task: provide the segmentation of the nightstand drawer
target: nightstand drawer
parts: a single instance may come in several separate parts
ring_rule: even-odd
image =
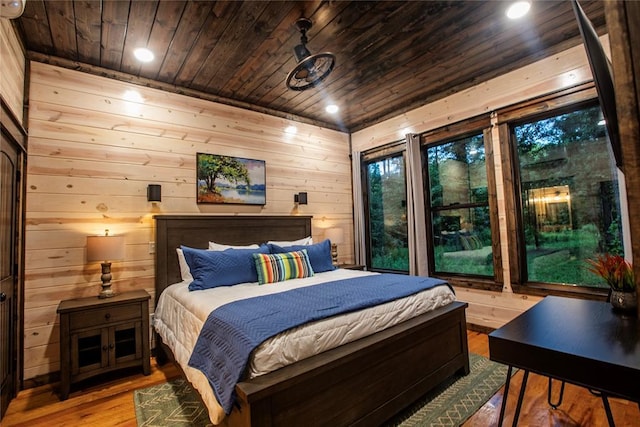
[[[83,329],[88,327],[101,326],[116,322],[135,319],[139,319],[142,315],[141,304],[138,303],[134,304],[122,305],[96,309],[89,311],[83,311],[70,314],[70,326],[72,330],[79,329]]]

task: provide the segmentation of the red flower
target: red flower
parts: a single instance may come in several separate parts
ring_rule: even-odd
[[[632,292],[636,287],[634,275],[632,266],[620,256],[616,255],[605,254],[594,259],[589,259],[586,261],[590,264],[589,271],[603,278],[608,285],[614,290]]]

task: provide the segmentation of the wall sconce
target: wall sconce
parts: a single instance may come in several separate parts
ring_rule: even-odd
[[[157,184],[149,184],[147,188],[147,196],[148,202],[161,202],[161,185]]]
[[[331,252],[333,265],[336,266],[338,265],[338,259],[337,244],[340,244],[344,242],[344,237],[343,230],[340,228],[334,227],[336,228],[329,228],[325,230],[325,238],[329,239],[331,243]]]
[[[306,205],[307,203],[307,192],[301,192],[297,194],[294,194],[294,202],[298,204],[302,204]]]
[[[102,271],[101,279],[102,281],[102,290],[98,296],[100,298],[108,298],[116,295],[111,288],[111,261],[118,261],[124,259],[125,245],[124,236],[109,236],[107,229],[104,236],[87,236],[87,261],[101,261]]]

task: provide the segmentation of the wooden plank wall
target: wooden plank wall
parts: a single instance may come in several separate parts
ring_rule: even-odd
[[[506,106],[588,81],[592,79],[584,48],[580,45],[522,68],[388,120],[352,134],[352,150],[360,152],[402,139],[406,133],[421,133],[501,108]],[[494,158],[497,188],[499,227],[501,235],[504,278],[503,292],[495,292],[462,288],[456,288],[458,298],[468,302],[467,321],[474,324],[491,328],[496,328],[501,326],[535,304],[541,298],[512,293],[509,273],[509,260],[507,246],[506,212],[501,164],[500,136],[496,125],[492,131]],[[608,35],[601,38],[604,46],[608,50]]]
[[[25,76],[25,56],[21,45],[15,33],[10,20],[6,19],[0,19],[0,95],[18,120],[23,124],[23,107]]]
[[[346,240],[339,247],[340,262],[351,262],[353,258],[352,196],[348,134],[297,123],[280,118],[34,62],[30,74],[29,148],[26,213],[25,336],[25,380],[59,370],[59,337],[56,310],[61,299],[95,295],[100,291],[100,267],[98,263],[86,264],[86,235],[102,234],[105,228],[126,238],[126,260],[112,264],[113,286],[116,291],[143,289],[154,295],[153,255],[149,253],[149,242],[154,241],[152,214],[219,214],[313,215],[313,238],[318,242],[324,238],[323,229],[335,226],[344,228]],[[219,205],[197,205],[196,198],[196,152],[219,154],[266,160],[267,202],[265,206]],[[146,190],[149,183],[162,184],[162,203],[153,204],[146,201]],[[294,193],[308,191],[308,205],[294,206]],[[298,128],[297,135],[287,135],[283,129],[292,124]]]
[[[636,2],[619,2],[607,2],[605,6],[606,19],[612,35],[612,63],[616,93],[616,104],[620,133],[626,183],[627,189],[640,189],[640,35],[640,4]],[[634,271],[636,279],[636,286],[640,285],[640,191],[628,191],[628,199],[631,235]],[[640,317],[640,291],[638,297],[638,317]]]

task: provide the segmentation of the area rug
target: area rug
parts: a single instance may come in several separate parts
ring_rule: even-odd
[[[134,402],[137,422],[138,426],[154,427],[183,426],[196,426],[200,427],[213,426],[209,419],[208,412],[189,382],[182,378],[178,378],[166,383],[134,391]]]
[[[470,354],[470,375],[453,377],[390,421],[384,425],[405,427],[422,426],[459,426],[493,396],[504,383],[506,378],[507,367],[475,354]],[[183,379],[176,379],[166,383],[134,391],[134,402],[138,426],[152,427],[179,426],[211,426],[206,409],[187,381]]]
[[[440,427],[459,426],[470,417],[492,397],[505,383],[508,366],[491,361],[485,357],[470,353],[470,373],[466,376],[455,376],[444,382],[407,409],[399,414],[385,425],[391,427]],[[512,375],[518,370],[513,368]]]

